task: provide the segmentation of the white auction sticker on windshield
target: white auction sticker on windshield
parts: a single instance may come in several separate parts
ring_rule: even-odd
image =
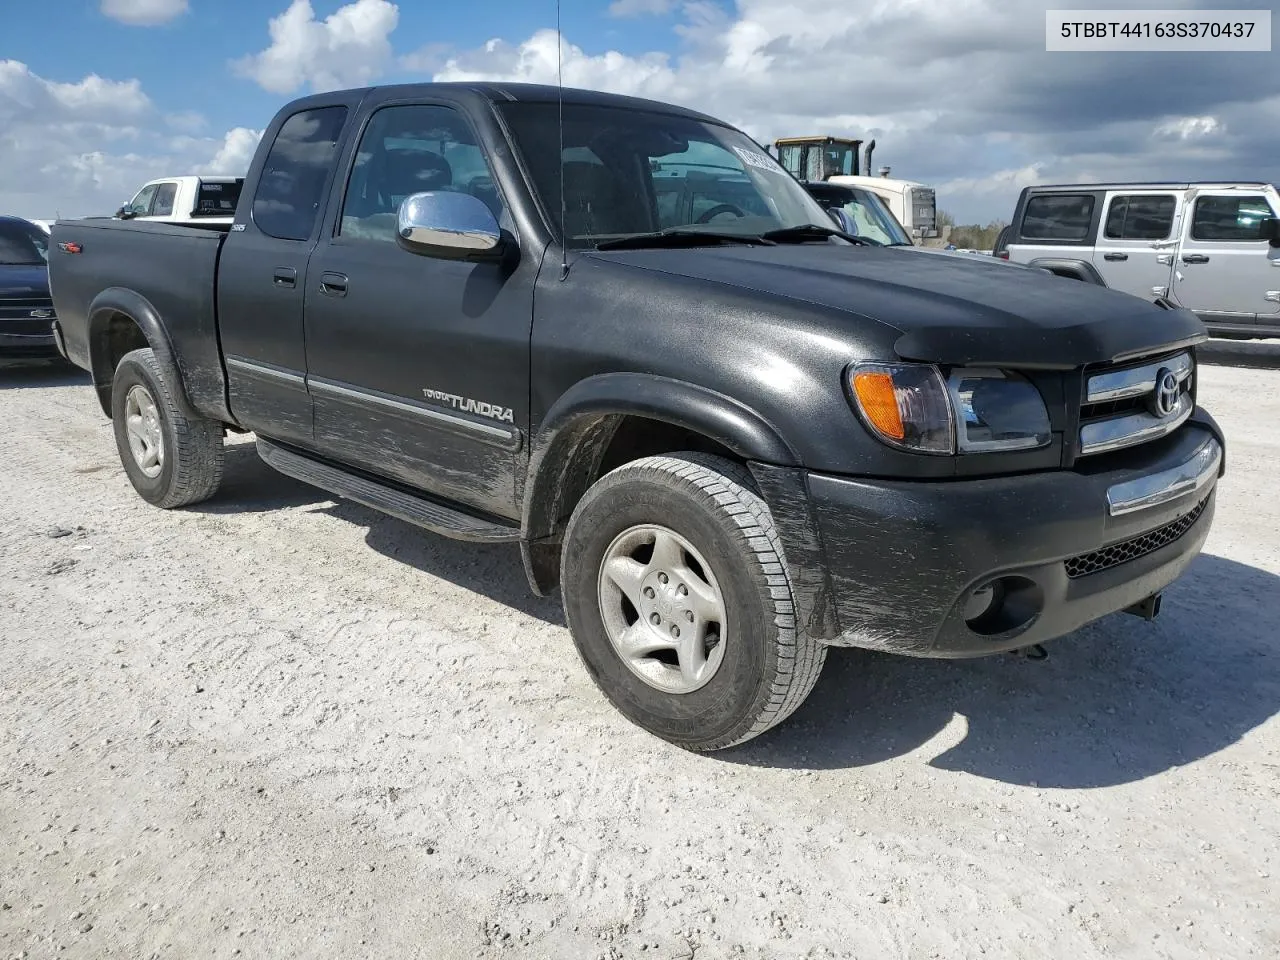
[[[734,152],[739,156],[742,161],[750,166],[773,173],[783,172],[780,167],[769,155],[738,147],[733,147]]]

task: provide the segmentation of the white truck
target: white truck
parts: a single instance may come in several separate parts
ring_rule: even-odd
[[[779,162],[799,180],[811,182],[826,182],[865,189],[879,196],[916,242],[938,236],[935,192],[933,188],[921,182],[889,178],[890,167],[882,167],[879,176],[871,176],[871,158],[875,145],[875,140],[869,142],[861,159],[858,152],[864,141],[828,136],[782,138],[774,142]]]
[[[122,205],[115,213],[116,219],[133,219],[175,223],[192,222],[203,225],[232,224],[244,178],[225,176],[177,176],[158,179],[146,183],[131,200]]]

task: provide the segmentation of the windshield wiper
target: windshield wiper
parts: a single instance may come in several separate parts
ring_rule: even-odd
[[[757,246],[774,245],[774,241],[765,236],[696,230],[681,228],[671,228],[665,230],[643,233],[602,241],[596,244],[595,250],[609,250],[655,248],[685,248],[731,244],[753,245]]]
[[[858,245],[882,245],[877,242],[850,234],[838,229],[810,223],[791,227],[769,230],[759,236],[763,239],[781,243],[794,242],[799,243],[833,237],[837,237]]]

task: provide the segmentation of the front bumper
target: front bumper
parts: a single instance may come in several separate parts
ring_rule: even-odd
[[[980,656],[1047,641],[1156,594],[1181,575],[1198,553],[1211,526],[1224,446],[1221,432],[1208,414],[1198,411],[1188,425],[1166,439],[1105,458],[1106,468],[1080,461],[1074,470],[970,481],[944,482],[869,481],[813,474],[806,476],[814,537],[805,538],[793,522],[780,524],[797,591],[801,627],[834,645],[858,646],[918,656],[954,658]],[[972,591],[998,579],[1004,605],[991,615],[973,618]]]
[[[7,333],[0,330],[0,358],[43,359],[54,359],[61,356],[55,339],[52,333],[40,335]]]

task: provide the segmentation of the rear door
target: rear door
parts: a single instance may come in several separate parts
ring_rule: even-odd
[[[315,402],[315,447],[362,469],[497,516],[517,517],[515,475],[529,416],[529,357],[534,285],[540,259],[520,249],[505,263],[481,263],[431,258],[406,251],[396,243],[396,212],[406,195],[433,190],[468,193],[487,204],[513,244],[517,233],[481,137],[462,109],[446,101],[389,99],[373,110],[343,166],[350,176],[335,188],[329,223],[310,263],[306,280],[306,348],[309,386]]]
[[[1031,193],[1025,197],[1016,214],[1007,249],[1009,261],[1025,263],[1044,258],[1062,258],[1092,262],[1105,194],[1101,191],[1080,190]]]
[[[347,120],[357,100],[344,103],[339,93],[329,102],[313,97],[291,114],[275,120],[263,138],[269,149],[258,152],[246,183],[257,185],[250,203],[240,205],[221,255],[218,273],[218,318],[231,410],[241,424],[268,437],[309,443],[312,436],[311,398],[307,390],[303,318],[303,298],[307,264],[318,235]]]
[[[1173,190],[1113,191],[1107,194],[1101,229],[1094,250],[1093,263],[1110,287],[1148,300],[1168,295],[1177,238],[1176,229],[1181,212],[1182,192]]]
[[[1197,190],[1188,202],[1190,207],[1174,266],[1173,296],[1177,303],[1200,314],[1207,322],[1247,325],[1255,324],[1260,317],[1269,318],[1280,312],[1280,251],[1258,237],[1262,219],[1279,216],[1262,190]]]

